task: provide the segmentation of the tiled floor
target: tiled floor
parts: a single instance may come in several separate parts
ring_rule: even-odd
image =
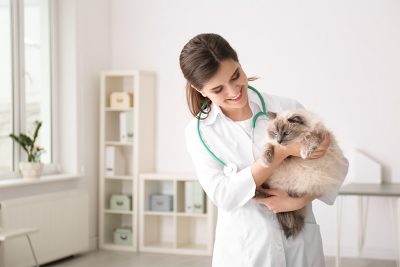
[[[165,254],[141,253],[113,252],[109,251],[98,251],[65,259],[61,261],[41,266],[44,267],[48,267],[52,266],[57,267],[126,267],[128,266],[141,267],[204,267],[211,266],[211,257],[201,256],[188,256]],[[341,263],[341,267],[395,267],[396,263],[393,261],[355,259],[342,259]],[[326,267],[334,267],[335,263],[334,258],[328,257]]]

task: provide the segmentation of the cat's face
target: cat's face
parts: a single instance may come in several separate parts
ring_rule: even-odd
[[[269,117],[272,119],[269,123],[267,129],[267,133],[270,140],[273,140],[282,145],[287,145],[297,141],[301,138],[302,134],[309,131],[309,127],[306,119],[303,115],[295,113],[283,113],[277,114],[272,112],[268,112]]]

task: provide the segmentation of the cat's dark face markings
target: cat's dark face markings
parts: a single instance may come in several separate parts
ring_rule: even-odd
[[[277,117],[269,123],[268,129],[267,131],[270,138],[274,140],[278,143],[282,145],[288,145],[292,141],[298,137],[304,132],[309,130],[306,124],[305,118],[298,114],[294,114],[286,118]]]

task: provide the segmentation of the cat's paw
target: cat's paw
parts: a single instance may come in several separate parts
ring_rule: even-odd
[[[318,147],[321,141],[321,137],[319,133],[312,132],[304,136],[304,138],[302,142],[302,147],[300,153],[300,154],[303,159],[305,159],[309,158],[312,154]]]
[[[265,147],[264,154],[263,152],[262,160],[263,164],[267,166],[270,166],[273,160],[274,154],[274,146],[270,143],[268,143]]]
[[[310,157],[315,150],[316,150],[318,146],[317,145],[313,145],[313,146],[306,147],[302,147],[300,153],[302,159],[306,159]]]

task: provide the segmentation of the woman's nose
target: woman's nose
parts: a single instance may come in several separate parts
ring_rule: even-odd
[[[226,87],[226,88],[229,96],[234,97],[238,95],[240,91],[240,87],[236,85],[232,84]]]

